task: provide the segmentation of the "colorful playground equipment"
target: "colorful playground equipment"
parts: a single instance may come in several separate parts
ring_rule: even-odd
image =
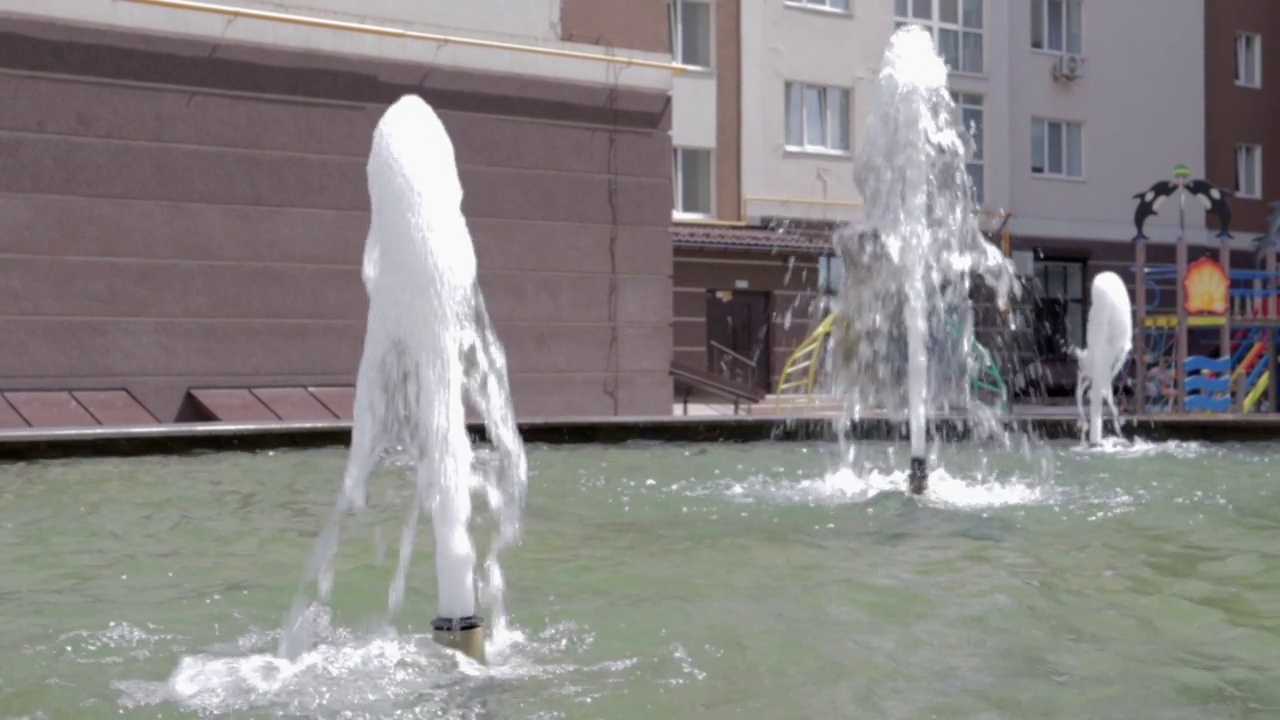
[[[780,405],[784,396],[804,395],[806,407],[814,402],[822,376],[821,369],[827,352],[835,318],[835,314],[828,314],[809,336],[799,344],[785,363],[776,383],[775,402]],[[970,388],[975,394],[993,396],[999,409],[1007,410],[1008,396],[1007,387],[998,366],[986,348],[975,340],[971,347],[971,366],[977,368],[970,378]]]
[[[1149,315],[1143,318],[1144,345],[1148,353],[1145,408],[1147,412],[1174,412],[1180,399],[1186,412],[1255,412],[1274,408],[1274,399],[1269,393],[1279,337],[1275,331],[1280,327],[1280,295],[1275,288],[1275,274],[1264,271],[1224,271],[1218,262],[1204,257],[1191,265],[1186,272],[1187,286],[1196,281],[1201,293],[1187,291],[1185,326],[1176,314]],[[1218,331],[1218,356],[1185,355],[1182,373],[1177,372],[1179,328],[1186,328],[1188,341],[1205,330]],[[1146,268],[1146,287],[1154,298],[1151,304],[1159,306],[1161,293],[1156,281],[1177,276],[1176,266]],[[1216,297],[1208,310],[1202,310],[1205,297]],[[1201,344],[1213,345],[1212,339]]]
[[[1244,413],[1277,410],[1275,374],[1278,343],[1280,339],[1280,278],[1276,265],[1276,245],[1280,235],[1280,203],[1273,203],[1267,234],[1254,239],[1260,270],[1233,270],[1228,193],[1201,179],[1191,180],[1191,170],[1181,164],[1175,168],[1173,181],[1161,180],[1134,197],[1138,202],[1135,212],[1135,311],[1136,319],[1134,391],[1137,407],[1147,412],[1179,412]],[[1162,202],[1176,195],[1178,199],[1179,228],[1174,265],[1147,266],[1145,221],[1154,215]],[[1187,197],[1194,197],[1218,222],[1219,258],[1203,257],[1189,263],[1184,208]],[[1162,307],[1159,280],[1174,281],[1176,296],[1173,314],[1148,315],[1147,307]],[[1218,348],[1209,354],[1190,355],[1194,330],[1198,348]],[[1206,330],[1216,330],[1217,340],[1201,337]]]

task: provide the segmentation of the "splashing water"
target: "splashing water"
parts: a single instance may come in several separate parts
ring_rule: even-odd
[[[371,215],[361,271],[370,303],[365,341],[357,377],[352,443],[338,501],[308,563],[304,583],[317,582],[321,601],[331,593],[341,519],[366,507],[368,478],[378,463],[393,459],[415,475],[416,493],[402,531],[398,566],[388,594],[389,612],[394,615],[401,607],[421,509],[430,510],[435,540],[439,618],[460,619],[476,615],[475,549],[468,530],[472,490],[482,488],[499,527],[485,563],[486,578],[481,587],[497,636],[505,629],[502,576],[497,557],[503,547],[517,541],[527,481],[527,461],[510,402],[504,351],[492,327],[477,280],[476,257],[461,205],[463,193],[450,138],[437,115],[421,98],[406,95],[388,109],[375,129],[367,168]],[[466,426],[465,397],[482,415],[497,458],[486,471],[476,472]],[[311,640],[304,618],[310,604],[300,592],[281,635],[280,654],[293,659],[310,648]]]
[[[847,269],[836,304],[834,384],[846,403],[846,424],[870,410],[883,410],[897,418],[906,410],[911,442],[913,492],[924,491],[927,424],[929,412],[971,409],[969,379],[979,362],[974,349],[970,274],[980,272],[996,290],[1000,308],[1007,308],[1010,293],[1017,290],[1011,264],[980,234],[965,163],[968,140],[961,132],[947,86],[947,67],[934,49],[931,34],[916,26],[906,26],[892,35],[877,82],[878,87],[863,146],[855,165],[855,178],[866,205],[865,225],[843,229],[834,239]]]

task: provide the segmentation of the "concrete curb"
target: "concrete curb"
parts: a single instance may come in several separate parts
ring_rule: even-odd
[[[108,427],[0,431],[0,462],[73,457],[179,454],[200,451],[257,451],[271,449],[345,446],[349,442],[350,422],[188,423],[132,427]],[[525,442],[546,444],[613,443],[640,441],[677,443],[834,440],[836,416],[791,417],[755,415],[730,416],[679,416],[529,419],[519,423]],[[1159,415],[1125,419],[1124,434],[1152,440],[1267,441],[1280,439],[1280,416]],[[1079,434],[1074,414],[1016,414],[1002,420],[1006,430],[1047,439],[1076,439]],[[891,440],[905,437],[905,422],[871,416],[850,425],[850,436],[856,439]],[[972,429],[964,417],[942,417],[934,419],[934,432],[941,441],[972,439]],[[484,440],[484,426],[470,423],[469,428],[476,440]]]

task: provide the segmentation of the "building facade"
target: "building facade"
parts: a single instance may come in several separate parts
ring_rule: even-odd
[[[773,389],[785,361],[820,316],[823,287],[834,288],[839,269],[832,258],[831,229],[860,217],[861,205],[853,180],[852,159],[863,126],[859,102],[867,97],[893,26],[891,8],[842,0],[675,0],[671,1],[676,60],[706,66],[675,81],[673,98],[674,254],[674,355],[677,360],[719,371],[725,357],[748,357],[760,389]]]
[[[1210,174],[1222,187],[1235,191],[1232,200],[1233,226],[1243,240],[1265,233],[1267,216],[1272,212],[1271,202],[1280,201],[1280,166],[1275,161],[1280,155],[1280,126],[1274,119],[1280,111],[1280,95],[1272,90],[1280,75],[1280,53],[1275,50],[1280,41],[1280,7],[1272,3],[1253,3],[1246,0],[1205,0],[1205,74],[1206,162]]]
[[[1008,0],[990,3],[991,39],[1006,38],[1003,48],[991,43],[987,78],[966,78],[963,89],[984,99],[987,138],[1008,138],[1008,142],[987,142],[983,160],[987,176],[986,206],[1009,212],[1015,259],[1033,280],[1035,347],[1045,373],[1042,387],[1050,392],[1071,393],[1076,373],[1069,347],[1084,345],[1090,283],[1097,272],[1112,271],[1131,282],[1134,196],[1158,180],[1170,178],[1176,164],[1188,164],[1198,176],[1206,173],[1204,136],[1203,3],[1196,0],[1174,0],[1155,13],[1138,3],[1109,3],[1090,0]],[[1149,262],[1172,263],[1172,246],[1178,237],[1179,211],[1172,204],[1147,222]],[[1193,243],[1208,242],[1202,206],[1185,204],[1186,234]],[[1150,298],[1171,306],[1171,284]],[[1143,33],[1125,30],[1142,25]]]
[[[1020,271],[1031,279],[1035,341],[1049,391],[1072,392],[1076,372],[1068,348],[1084,344],[1090,281],[1100,271],[1112,271],[1132,280],[1134,195],[1158,180],[1171,178],[1175,165],[1184,164],[1221,187],[1231,187],[1232,177],[1207,160],[1205,134],[1205,3],[1200,0],[1170,0],[1154,14],[1148,4],[1065,0],[895,0],[895,23],[916,22],[932,29],[939,49],[952,69],[950,84],[979,149],[969,166],[986,213],[997,218],[1007,214],[1013,254]],[[1177,205],[1167,205],[1146,224],[1150,262],[1171,263],[1179,225]],[[1192,243],[1211,245],[1202,206],[1193,201],[1185,205],[1186,234]],[[1171,285],[1161,294],[1162,302],[1172,299]]]
[[[349,1],[296,0],[287,13],[444,36],[433,41],[121,0],[0,0],[0,154],[13,171],[0,174],[0,337],[0,425],[12,427],[208,420],[317,420],[348,417],[367,304],[358,271],[369,218],[364,168],[373,129],[383,109],[404,93],[419,93],[438,110],[455,143],[483,289],[508,355],[517,412],[522,417],[669,414],[672,288],[670,134],[671,55],[662,5],[621,0],[473,0],[463,3],[370,0],[352,18]],[[226,0],[236,8],[280,10],[273,2]]]
[[[950,84],[960,117],[976,144],[968,166],[987,230],[1004,224],[1016,264],[1031,281],[1036,350],[1058,391],[1070,392],[1075,370],[1068,349],[1084,342],[1089,282],[1104,269],[1131,278],[1134,196],[1184,163],[1220,187],[1235,187],[1235,140],[1216,140],[1206,129],[1206,100],[1211,124],[1215,105],[1247,135],[1268,128],[1265,113],[1239,119],[1242,99],[1218,99],[1211,73],[1230,73],[1234,60],[1207,45],[1206,29],[1228,20],[1230,10],[1206,18],[1205,0],[1169,0],[1155,14],[1143,3],[1054,0],[674,0],[670,3],[676,59],[703,68],[676,81],[673,102],[675,215],[675,356],[710,365],[717,312],[716,296],[730,297],[729,278],[758,295],[740,303],[759,305],[767,293],[773,325],[752,335],[769,340],[734,349],[770,359],[774,373],[799,337],[778,331],[785,309],[801,306],[795,296],[819,297],[818,277],[831,275],[821,242],[807,247],[777,234],[797,228],[830,228],[861,218],[862,210],[852,171],[883,52],[894,29],[913,22],[930,30],[951,71]],[[1171,262],[1180,214],[1169,206],[1147,223],[1151,262]],[[811,270],[810,284],[753,286],[746,276],[747,258],[763,267],[797,264]],[[1186,234],[1194,245],[1213,246],[1202,207],[1194,201],[1184,206]],[[1260,211],[1245,204],[1243,220],[1256,223]],[[1231,144],[1230,154],[1206,147],[1216,142]],[[1274,12],[1251,5],[1251,18]],[[1221,33],[1235,47],[1237,30]]]

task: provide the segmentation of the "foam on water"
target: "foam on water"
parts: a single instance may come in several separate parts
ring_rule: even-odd
[[[908,474],[901,471],[882,472],[878,470],[857,471],[848,467],[842,467],[820,477],[789,481],[782,481],[759,478],[733,484],[724,492],[734,499],[786,504],[831,505],[863,504],[885,493],[906,493],[908,489]],[[918,500],[928,506],[964,509],[992,508],[1044,504],[1051,501],[1053,495],[1041,485],[1016,478],[1000,481],[981,476],[954,475],[943,469],[936,469],[929,474],[929,489]]]
[[[365,341],[357,375],[352,442],[337,504],[307,567],[305,582],[317,581],[321,601],[330,596],[342,517],[366,507],[369,475],[380,462],[392,460],[409,469],[417,488],[401,534],[398,567],[388,592],[388,609],[393,616],[402,605],[421,509],[430,511],[435,542],[439,617],[453,619],[476,615],[475,549],[469,531],[472,491],[482,489],[499,526],[485,565],[486,577],[481,590],[498,633],[506,621],[498,551],[517,540],[527,478],[527,462],[510,403],[504,352],[492,328],[477,280],[475,252],[461,207],[463,196],[452,143],[439,117],[420,97],[404,96],[385,112],[374,132],[367,168],[371,213],[361,272],[369,299]],[[482,416],[498,459],[487,474],[473,472],[473,451],[466,431],[466,403],[468,398]],[[311,643],[301,619],[310,601],[301,594],[288,615],[280,653],[296,659]]]
[[[249,632],[231,646],[184,657],[166,681],[119,680],[112,684],[121,693],[120,706],[127,710],[171,704],[202,715],[223,715],[265,711],[278,716],[365,718],[468,718],[484,715],[486,700],[503,683],[543,680],[571,674],[580,684],[559,686],[555,691],[590,702],[594,692],[580,683],[606,686],[623,679],[645,662],[660,665],[671,684],[699,674],[679,645],[670,647],[669,655],[647,658],[629,657],[578,664],[562,658],[589,649],[595,640],[592,633],[570,622],[554,625],[532,637],[511,629],[489,641],[485,665],[438,645],[428,635],[400,634],[390,627],[367,635],[332,627],[328,608],[312,605],[305,618],[319,642],[292,660],[269,651],[279,632]]]
[[[1201,443],[1188,441],[1168,441],[1154,442],[1138,438],[1130,440],[1115,436],[1104,436],[1100,443],[1095,445],[1084,442],[1071,448],[1072,453],[1088,455],[1108,456],[1126,458],[1141,458],[1164,454],[1172,455],[1179,458],[1188,458],[1197,457],[1209,451],[1208,447]]]

